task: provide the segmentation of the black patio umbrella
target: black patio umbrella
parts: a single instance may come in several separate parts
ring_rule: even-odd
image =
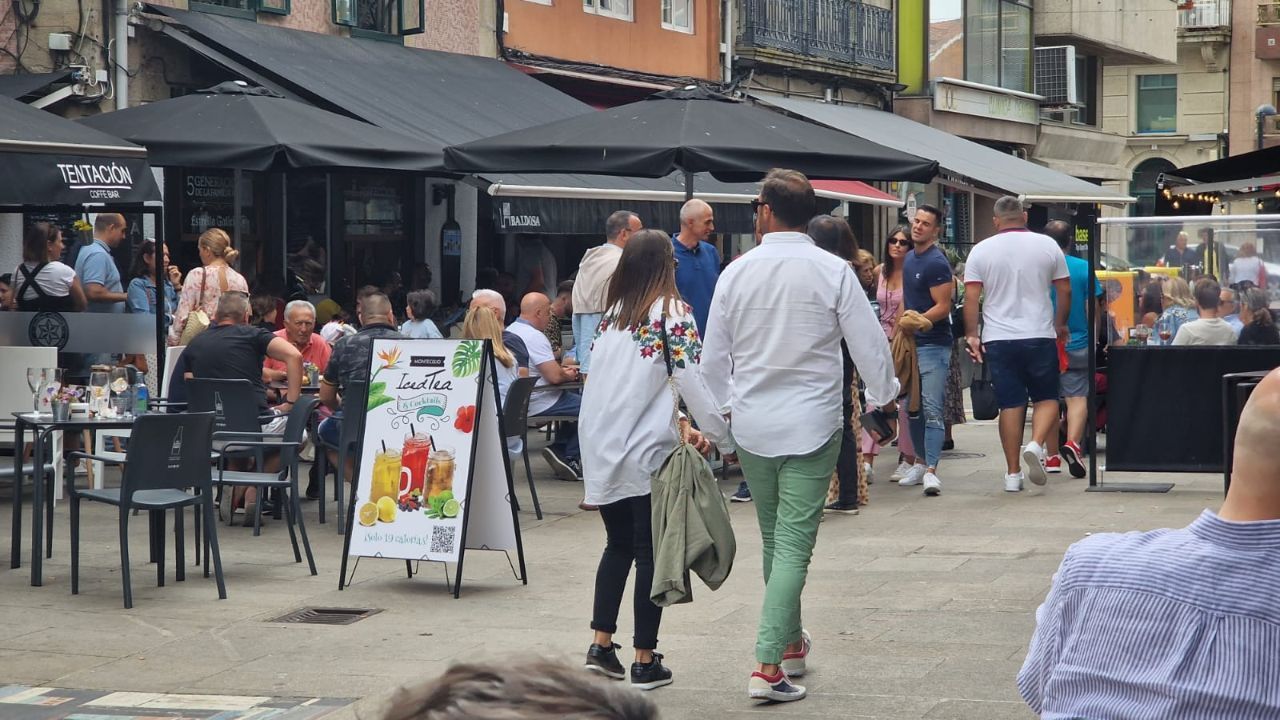
[[[936,176],[937,163],[851,135],[779,113],[698,86],[660,92],[641,101],[446,148],[445,167],[460,172],[580,173],[661,178],[676,171],[685,173],[687,192],[692,173],[707,172],[724,181],[750,181],[777,166],[794,169],[816,179],[896,180],[926,182]]]
[[[0,206],[46,207],[80,205],[87,203],[131,204],[161,199],[147,160],[145,149],[12,99],[0,96]]]
[[[152,165],[219,168],[258,171],[309,168],[343,168],[411,171],[439,170],[442,152],[426,141],[282,97],[270,90],[234,80],[184,96],[81,119],[84,125],[146,147]]]

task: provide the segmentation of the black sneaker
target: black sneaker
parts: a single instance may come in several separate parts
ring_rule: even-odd
[[[650,690],[673,683],[673,673],[662,664],[663,655],[654,652],[651,663],[633,663],[630,670],[631,686],[641,690]]]
[[[824,512],[845,514],[848,515],[859,515],[859,509],[856,504],[835,502],[824,506]]]
[[[750,491],[746,483],[742,482],[737,490],[730,498],[730,502],[752,502],[752,499]]]
[[[566,459],[550,447],[547,447],[542,450],[542,456],[555,473],[558,478],[565,481],[576,481],[580,480],[580,468],[574,468],[575,461],[571,461]]]
[[[309,500],[315,500],[319,498],[322,484],[321,478],[319,478],[319,465],[313,464],[309,472],[309,480],[305,492],[305,497]]]
[[[600,674],[613,679],[621,680],[626,678],[626,671],[618,659],[615,651],[622,646],[614,644],[608,647],[593,643],[589,648],[584,668],[591,672]]]

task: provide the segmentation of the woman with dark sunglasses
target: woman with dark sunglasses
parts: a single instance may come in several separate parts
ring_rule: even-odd
[[[877,278],[876,299],[878,304],[881,324],[887,338],[892,339],[903,311],[903,270],[904,260],[913,247],[909,229],[905,226],[899,226],[889,233],[885,244],[884,261],[876,272]],[[914,450],[908,433],[904,432],[898,434],[898,447],[900,455],[900,462],[890,480],[899,480],[915,463]],[[861,436],[864,470],[869,482],[873,476],[873,464],[880,448],[873,438],[864,431]],[[908,427],[905,404],[899,404],[898,427],[904,428]]]

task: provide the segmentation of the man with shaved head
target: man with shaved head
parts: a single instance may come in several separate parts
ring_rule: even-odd
[[[1205,511],[1186,528],[1090,536],[1070,547],[1044,603],[1037,612],[1037,627],[1017,683],[1023,697],[1035,712],[1044,718],[1280,718],[1280,686],[1276,653],[1280,640],[1280,486],[1280,370],[1274,370],[1255,389],[1241,414],[1235,443],[1232,483],[1219,512]]]
[[[554,386],[578,380],[576,368],[561,366],[556,359],[550,343],[545,334],[545,330],[550,321],[551,301],[544,293],[533,292],[525,295],[521,302],[519,317],[506,330],[522,340],[527,351],[530,376],[537,378],[536,387]],[[562,480],[581,480],[577,431],[577,423],[562,423],[555,444],[544,449],[543,457]],[[531,419],[540,416],[578,416],[582,396],[574,391],[535,390],[529,401],[528,415]]]
[[[684,301],[691,306],[700,332],[705,336],[709,309],[720,271],[721,258],[715,246],[710,243],[709,239],[715,228],[712,207],[704,201],[694,198],[683,204],[680,213],[680,231],[673,236],[673,246],[677,263],[676,274],[677,287]]]

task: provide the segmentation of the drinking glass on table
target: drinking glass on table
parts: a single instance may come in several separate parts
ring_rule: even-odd
[[[27,381],[33,396],[33,412],[39,415],[39,404],[40,396],[44,387],[46,368],[30,367],[27,370]]]
[[[89,379],[90,401],[90,410],[95,414],[100,414],[105,404],[108,394],[108,388],[110,381],[110,376],[107,371],[92,371]]]
[[[128,394],[131,388],[129,381],[129,373],[127,368],[117,367],[110,370],[110,388],[113,394],[112,405],[116,412],[116,417],[123,417],[132,413],[133,406],[132,401]]]

